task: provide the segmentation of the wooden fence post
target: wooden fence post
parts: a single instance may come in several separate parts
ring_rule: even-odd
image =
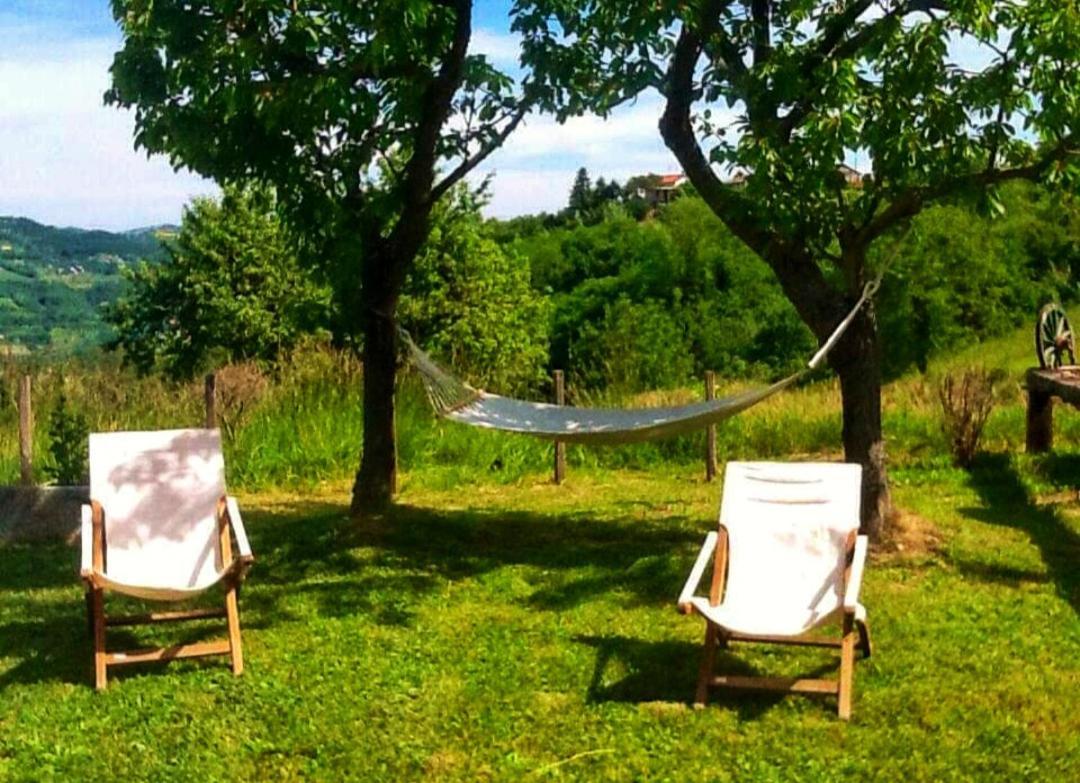
[[[717,474],[716,439],[716,424],[709,424],[706,429],[706,448],[705,463],[706,481],[712,482]],[[712,402],[715,398],[715,372],[710,370],[705,372],[705,399]]]
[[[205,425],[206,429],[213,429],[217,427],[216,401],[216,376],[213,372],[205,376],[204,383]]]
[[[31,379],[29,375],[23,375],[20,381],[18,402],[19,422],[20,478],[22,484],[28,486],[33,485],[32,448],[33,426],[33,418],[31,396]]]
[[[565,451],[565,443],[560,441],[556,440],[555,445],[554,474],[554,482],[557,486],[562,483],[565,477],[566,470]],[[555,403],[560,406],[565,404],[565,395],[564,374],[562,370],[555,370],[553,374],[554,381]]]
[[[1053,436],[1053,397],[1047,392],[1033,388],[1029,383],[1027,391],[1028,399],[1026,414],[1026,450],[1030,453],[1043,453],[1048,451],[1052,448]]]

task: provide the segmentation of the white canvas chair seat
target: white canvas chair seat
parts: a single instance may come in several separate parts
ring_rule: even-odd
[[[737,607],[721,605],[711,606],[707,597],[695,597],[690,600],[694,611],[715,625],[738,634],[757,636],[783,636],[795,638],[805,635],[817,627],[838,621],[843,613],[843,608],[839,605],[831,612],[823,617],[813,612],[805,613],[803,622],[799,622],[798,616],[785,616],[780,613],[759,612],[750,607]],[[857,603],[854,609],[855,619],[865,623],[867,615],[864,607]]]
[[[225,494],[224,464],[219,430],[187,430],[91,434],[89,447],[91,504],[82,508],[82,574],[93,600],[100,603],[106,590],[146,600],[176,602],[191,598],[224,581],[227,590],[226,608],[218,613],[229,620],[230,644],[235,670],[241,669],[235,588],[253,560],[236,501]],[[106,656],[105,663],[99,662],[98,685],[103,686],[105,664],[131,661],[131,656]],[[205,611],[168,613],[168,620],[209,616]],[[117,623],[105,620],[102,609],[92,608],[92,620],[103,625]],[[210,654],[223,651],[212,645],[201,652],[189,648],[185,654]],[[103,635],[94,645],[104,651]],[[238,553],[233,556],[232,543],[234,536]],[[170,657],[179,657],[175,649]]]
[[[860,465],[827,463],[733,463],[727,465],[718,531],[709,534],[678,601],[681,612],[700,614],[707,622],[706,653],[698,688],[698,701],[704,703],[709,685],[727,685],[838,693],[843,718],[850,710],[850,668],[845,654],[853,653],[856,630],[865,653],[870,653],[865,609],[858,600],[867,547],[866,537],[857,535],[860,520],[861,472]],[[711,677],[714,647],[730,641],[757,641],[839,647],[842,651],[841,681]],[[830,624],[844,626],[840,641],[809,637],[811,631]],[[709,596],[694,595],[710,562],[714,568]]]

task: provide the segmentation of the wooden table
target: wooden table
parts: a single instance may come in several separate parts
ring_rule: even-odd
[[[1055,369],[1039,368],[1029,369],[1026,376],[1028,399],[1026,423],[1026,447],[1028,452],[1036,453],[1051,450],[1053,435],[1053,399],[1056,397],[1073,406],[1080,408],[1080,366],[1073,365]]]

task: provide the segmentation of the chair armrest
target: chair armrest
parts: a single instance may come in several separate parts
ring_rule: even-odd
[[[84,579],[90,579],[93,573],[93,513],[91,505],[84,503],[81,507],[81,523],[80,527],[81,549],[81,559],[80,576]]]
[[[860,590],[868,548],[868,538],[864,535],[857,535],[851,565],[846,585],[843,606],[846,611],[853,611],[857,608]]]
[[[254,559],[235,497],[227,496],[226,501],[226,507],[229,523],[233,530],[240,559],[252,563]]]
[[[715,530],[707,535],[696,561],[678,598],[678,607],[680,612],[687,614],[691,612],[691,601],[713,554],[718,540],[718,534]]]

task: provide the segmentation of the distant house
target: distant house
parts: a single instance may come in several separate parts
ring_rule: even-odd
[[[856,169],[845,164],[840,164],[836,169],[844,178],[848,186],[855,187],[862,187],[864,179],[864,175]]]
[[[677,193],[679,187],[687,180],[683,174],[666,174],[660,175],[650,174],[645,176],[635,178],[636,182],[635,194],[652,206],[666,204],[673,200]]]
[[[724,184],[735,186],[739,186],[744,185],[749,176],[749,172],[744,169],[734,169],[729,177]]]
[[[841,175],[848,186],[857,188],[861,188],[864,183],[864,176],[868,176],[845,164],[840,164],[837,168],[837,173]],[[733,186],[740,186],[746,183],[751,173],[744,169],[735,169],[724,183]]]

